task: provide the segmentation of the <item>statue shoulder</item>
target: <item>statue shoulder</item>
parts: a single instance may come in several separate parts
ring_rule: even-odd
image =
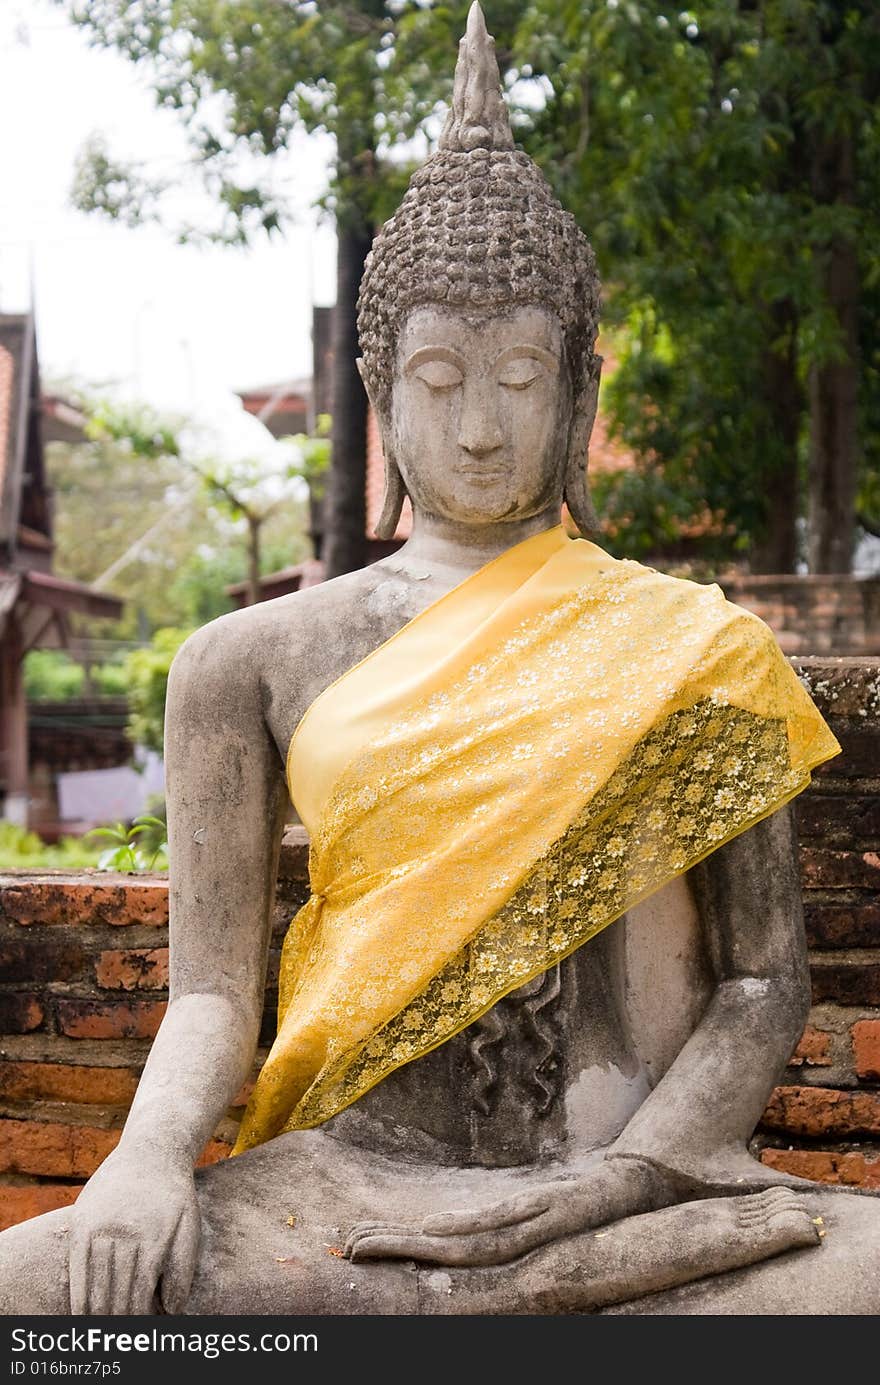
[[[178,687],[183,684],[216,696],[219,691],[245,693],[247,689],[258,690],[293,674],[298,664],[308,663],[325,644],[331,631],[338,640],[344,632],[347,612],[353,611],[374,586],[366,568],[309,588],[225,614],[194,631],[179,649],[172,665],[171,679]]]

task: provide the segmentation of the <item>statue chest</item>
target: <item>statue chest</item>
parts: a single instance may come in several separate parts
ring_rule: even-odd
[[[511,993],[471,1026],[424,1057],[397,1070],[324,1127],[335,1138],[382,1152],[462,1166],[508,1167],[555,1162],[610,1145],[666,1071],[697,1024],[713,988],[700,919],[687,877],[679,877],[547,972]]]

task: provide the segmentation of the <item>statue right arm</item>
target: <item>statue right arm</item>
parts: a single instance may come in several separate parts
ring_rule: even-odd
[[[151,1052],[120,1142],[78,1198],[71,1227],[70,1281],[72,1313],[148,1313],[160,1278],[164,1308],[171,1313],[181,1310],[189,1292],[198,1250],[199,1222],[192,1166],[220,1118],[251,1070],[259,1032],[274,887],[287,798],[281,758],[264,719],[264,694],[256,658],[250,657],[248,612],[240,612],[204,627],[187,641],[174,662],[168,688],[165,747],[170,857],[171,975],[169,1007]]]

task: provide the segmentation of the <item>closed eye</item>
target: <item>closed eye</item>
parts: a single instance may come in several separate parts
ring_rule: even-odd
[[[507,363],[500,372],[498,379],[499,384],[507,388],[521,390],[526,389],[542,377],[544,370],[540,363],[531,358],[525,358]]]
[[[433,390],[443,391],[457,387],[463,383],[463,377],[461,372],[452,362],[441,360],[433,360],[422,363],[416,370],[414,375]]]

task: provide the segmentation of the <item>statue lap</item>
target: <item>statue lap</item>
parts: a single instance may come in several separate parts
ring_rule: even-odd
[[[491,1201],[547,1178],[550,1169],[459,1169],[416,1162],[402,1167],[399,1160],[343,1144],[321,1131],[291,1134],[238,1158],[197,1172],[196,1180],[202,1216],[202,1246],[187,1314],[493,1314],[603,1312],[614,1314],[871,1314],[880,1308],[880,1199],[822,1189],[780,1194],[808,1218],[822,1217],[826,1233],[821,1245],[787,1251],[762,1262],[617,1303],[621,1282],[636,1269],[645,1282],[664,1282],[665,1264],[689,1229],[709,1247],[726,1234],[719,1215],[755,1198],[735,1198],[683,1204],[557,1241],[508,1264],[479,1269],[450,1269],[393,1261],[352,1264],[340,1256],[348,1228],[366,1217],[406,1218],[455,1207],[475,1197]],[[4,1314],[64,1314],[68,1312],[67,1253],[71,1209],[61,1209],[15,1227],[0,1235],[0,1310]]]

